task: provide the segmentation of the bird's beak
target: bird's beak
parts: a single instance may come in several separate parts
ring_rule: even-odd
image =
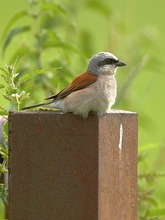
[[[115,63],[115,66],[120,67],[121,66],[125,66],[127,64],[123,62],[119,60],[119,61]]]

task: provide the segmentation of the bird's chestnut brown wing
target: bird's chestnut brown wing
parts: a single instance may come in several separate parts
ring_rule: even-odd
[[[46,100],[51,99],[55,99],[57,100],[62,99],[69,95],[73,92],[83,89],[97,81],[97,76],[93,74],[91,74],[87,72],[86,72],[82,74],[81,74],[74,79],[70,84],[69,86],[62,90],[58,93],[45,99]]]

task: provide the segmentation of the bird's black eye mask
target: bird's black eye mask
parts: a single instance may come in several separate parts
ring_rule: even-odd
[[[111,65],[116,63],[120,60],[110,59],[112,58],[106,58],[105,60],[101,61],[98,62],[98,66],[100,67],[106,65]]]

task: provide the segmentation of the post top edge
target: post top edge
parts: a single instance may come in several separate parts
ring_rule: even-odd
[[[38,110],[34,111],[11,111],[10,110],[9,115],[42,115],[46,114],[46,115],[50,114],[57,115],[70,115],[73,113],[64,113],[60,111],[56,110],[58,111],[54,110]],[[104,114],[103,116],[106,116],[114,114],[122,114],[135,115],[139,114],[137,112],[133,112],[124,110],[121,110],[111,109],[109,112]],[[98,115],[92,114],[92,116],[96,116]]]

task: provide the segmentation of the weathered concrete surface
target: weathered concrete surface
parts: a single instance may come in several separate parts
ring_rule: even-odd
[[[107,114],[101,117],[95,115],[91,115],[86,119],[70,114],[63,114],[53,111],[37,111],[33,112],[11,112],[9,118],[9,142],[10,148],[9,171],[9,187],[10,193],[9,210],[9,220],[109,220],[135,220],[137,208],[137,114],[128,112],[116,111]]]

